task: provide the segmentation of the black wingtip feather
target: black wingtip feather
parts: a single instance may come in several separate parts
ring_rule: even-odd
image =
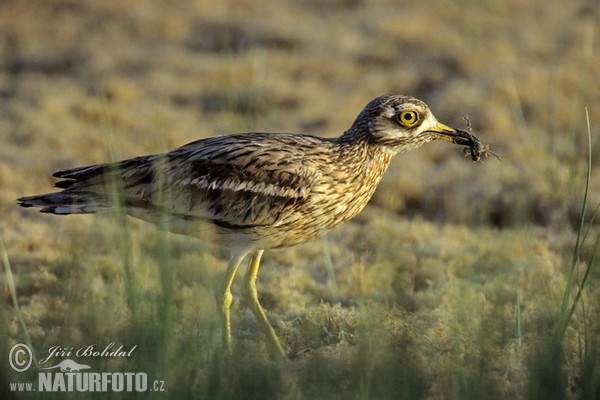
[[[70,187],[76,182],[78,182],[75,180],[63,180],[55,183],[54,186],[59,188],[66,189]]]

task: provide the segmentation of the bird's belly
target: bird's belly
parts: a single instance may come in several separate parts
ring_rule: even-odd
[[[283,219],[272,226],[266,227],[257,227],[252,234],[254,243],[264,243],[264,248],[276,248],[293,246],[307,242],[323,235],[332,229],[357,215],[367,202],[359,196],[346,196],[346,198],[329,199],[331,201],[316,201],[306,205],[302,209],[288,215]]]
[[[304,243],[323,235],[332,229],[357,215],[366,204],[372,193],[358,190],[340,190],[336,192],[327,189],[326,191],[313,193],[306,202],[290,204],[277,207],[274,202],[271,206],[273,209],[262,210],[261,213],[276,213],[280,216],[274,220],[261,216],[262,221],[250,220],[234,224],[220,223],[180,213],[152,213],[147,209],[134,207],[127,209],[127,213],[132,216],[157,225],[161,229],[165,229],[173,233],[195,237],[201,240],[228,247],[233,245],[258,249],[266,249],[288,247]]]

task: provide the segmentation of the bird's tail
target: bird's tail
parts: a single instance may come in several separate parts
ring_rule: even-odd
[[[65,190],[57,192],[21,197],[16,200],[21,207],[37,207],[42,212],[61,215],[93,213],[115,209],[116,202],[124,201],[125,180],[129,178],[131,186],[148,180],[151,173],[152,161],[157,157],[151,155],[122,161],[116,163],[98,164],[67,169],[55,172],[53,176],[64,180],[56,182],[55,186]]]
[[[41,209],[40,212],[49,213],[60,215],[94,213],[104,210],[111,209],[110,200],[101,195],[95,193],[83,191],[65,191],[29,196],[21,197],[17,199],[18,204],[23,207],[36,207]]]

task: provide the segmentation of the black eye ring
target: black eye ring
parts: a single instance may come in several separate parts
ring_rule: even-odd
[[[405,127],[411,127],[415,125],[419,121],[420,117],[418,112],[414,110],[410,110],[406,111],[403,111],[395,116],[398,123]]]

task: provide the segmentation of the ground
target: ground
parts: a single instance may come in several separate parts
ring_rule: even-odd
[[[0,226],[4,272],[0,275],[2,360],[15,343],[28,342],[41,360],[52,346],[77,349],[88,345],[135,347],[130,357],[71,357],[97,372],[144,371],[151,380],[163,380],[165,392],[150,393],[157,398],[463,398],[600,398],[599,309],[598,224],[590,221],[600,200],[600,123],[598,3],[590,0],[536,2],[343,0],[307,1],[224,1],[6,0],[0,3]],[[164,151],[202,137],[244,131],[293,132],[335,137],[346,130],[368,100],[385,93],[409,94],[427,102],[440,122],[471,131],[503,158],[473,164],[458,146],[438,142],[396,157],[369,205],[358,217],[319,240],[293,248],[266,252],[258,281],[260,299],[291,357],[286,362],[271,361],[252,313],[239,300],[239,281],[234,286],[233,330],[235,363],[222,357],[215,292],[224,273],[227,252],[119,215],[55,217],[16,207],[17,196],[52,191],[53,170]],[[574,263],[590,151],[593,159],[584,227],[589,230]],[[16,374],[4,360],[0,366],[3,392],[10,382],[37,381],[37,371]],[[587,266],[591,268],[573,316],[565,320]],[[14,279],[20,313],[11,298],[10,279]],[[21,399],[38,393],[11,393]],[[111,393],[125,399],[135,394]]]

